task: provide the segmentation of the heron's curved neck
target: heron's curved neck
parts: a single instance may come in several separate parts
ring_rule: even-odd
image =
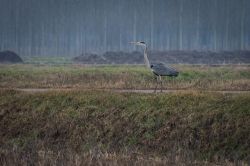
[[[145,46],[144,49],[144,57],[145,63],[148,68],[150,68],[150,65],[147,54],[147,46]]]

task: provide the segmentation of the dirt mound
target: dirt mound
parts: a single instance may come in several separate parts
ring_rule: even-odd
[[[140,52],[135,52],[137,51],[129,53],[127,52],[107,52],[103,54],[103,56],[107,61],[110,64],[142,64],[143,62],[143,54]]]
[[[85,54],[83,54],[80,56],[73,58],[73,61],[76,63],[93,64],[106,64],[106,62],[104,58],[103,57],[96,54],[88,53]]]
[[[169,64],[229,64],[250,63],[250,51],[223,51],[219,52],[203,51],[150,51],[148,54],[150,61],[157,62],[163,62]],[[143,56],[142,52],[106,52],[102,55],[92,54],[84,54],[80,56],[73,59],[76,63],[91,64],[143,64],[144,62]]]
[[[110,52],[106,52],[102,55],[93,54],[91,53],[83,54],[80,56],[73,58],[73,60],[75,63],[92,64],[142,64],[143,62],[143,54],[139,52],[130,52],[132,53],[124,52],[120,52],[108,51]]]
[[[0,63],[21,63],[24,61],[19,57],[21,56],[18,56],[15,52],[9,51],[2,51],[4,52],[0,52]]]
[[[149,54],[152,59],[157,61],[158,60],[163,61],[167,63],[178,64],[178,63],[185,64],[233,64],[246,63],[250,63],[250,51],[222,51],[218,52],[206,51],[169,51],[163,52],[157,51],[159,52],[150,52]]]

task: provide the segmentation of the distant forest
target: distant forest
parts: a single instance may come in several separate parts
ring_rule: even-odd
[[[141,40],[148,42],[151,50],[159,51],[180,50],[216,51],[229,50],[250,50],[250,0],[0,0],[0,50],[9,50],[17,52],[21,55],[52,56],[76,56],[88,53],[103,53],[107,51],[122,51],[129,52],[138,50],[139,49],[127,43],[130,41]]]

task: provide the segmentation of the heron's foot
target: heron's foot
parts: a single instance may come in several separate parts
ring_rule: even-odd
[[[160,85],[161,83],[161,91],[160,91],[162,94],[163,90],[163,82],[161,81]]]
[[[154,93],[157,93],[156,87],[154,90]]]
[[[154,89],[154,93],[157,93],[158,82],[156,86]]]

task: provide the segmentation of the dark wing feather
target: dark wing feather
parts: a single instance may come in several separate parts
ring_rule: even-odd
[[[152,63],[151,66],[151,68],[154,74],[161,76],[169,76],[174,77],[178,76],[179,72],[173,68],[170,67],[165,65],[166,64],[160,63]]]

